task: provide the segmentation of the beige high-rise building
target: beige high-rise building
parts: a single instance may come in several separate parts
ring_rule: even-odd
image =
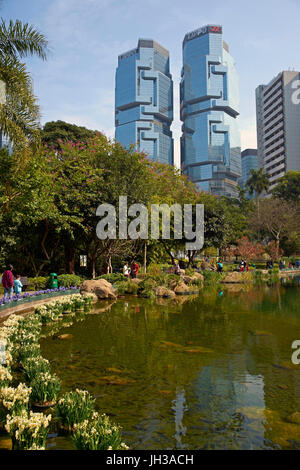
[[[282,177],[287,171],[294,170],[300,170],[300,72],[292,71],[284,71],[277,75],[268,85],[260,85],[256,90],[257,137],[258,143],[258,154],[259,166],[265,169],[270,181],[270,191],[274,188],[278,179]]]

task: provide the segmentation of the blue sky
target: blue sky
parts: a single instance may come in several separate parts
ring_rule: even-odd
[[[209,23],[223,25],[224,40],[229,43],[231,53],[235,59],[240,81],[241,114],[240,121],[242,148],[256,146],[255,109],[255,89],[258,84],[268,82],[282,70],[294,69],[300,71],[299,34],[300,0],[205,0],[12,0],[2,0],[0,15],[6,19],[17,18],[35,25],[46,35],[50,43],[51,53],[46,63],[35,58],[27,60],[28,66],[34,78],[34,89],[41,105],[42,123],[59,119],[100,130],[109,136],[114,136],[114,78],[118,54],[136,47],[138,38],[154,38],[170,51],[171,67],[174,83],[175,120],[173,126],[175,142],[175,158],[178,163],[180,130],[178,95],[181,64],[181,46],[185,33]]]

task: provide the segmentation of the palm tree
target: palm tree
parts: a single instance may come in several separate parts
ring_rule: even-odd
[[[263,171],[265,170],[261,168],[257,170],[251,169],[251,172],[250,170],[251,175],[247,182],[246,186],[249,191],[251,195],[255,192],[256,193],[258,197],[265,191],[267,192],[269,189],[270,183],[267,174]]]
[[[47,58],[48,42],[43,34],[42,34],[31,25],[27,23],[23,24],[21,21],[17,20],[14,23],[11,19],[7,27],[3,18],[1,18],[0,27],[0,61],[2,62],[7,56],[15,59],[25,57],[29,55],[36,55],[44,60]]]
[[[251,169],[250,171],[251,175],[246,184],[246,186],[250,194],[252,195],[256,193],[257,204],[258,214],[259,212],[259,198],[261,194],[265,191],[268,192],[270,184],[268,177],[263,168],[259,168],[258,170]]]
[[[7,57],[1,62],[0,73],[0,78],[5,84],[5,100],[0,106],[0,123],[1,131],[4,135],[8,136],[10,141],[13,142],[15,148],[22,147],[27,143],[37,143],[39,139],[39,107],[36,98],[33,93],[31,77],[27,71],[25,65],[16,60]]]
[[[17,19],[14,23],[11,19],[7,27],[5,20],[1,19],[0,26],[0,85],[2,81],[2,99],[0,98],[0,126],[1,132],[7,136],[13,143],[15,147],[22,146],[28,143],[37,143],[39,139],[38,123],[39,117],[39,109],[36,98],[33,93],[31,77],[27,71],[25,64],[21,63],[20,58],[30,55],[36,55],[44,60],[47,58],[48,47],[48,43],[45,37],[32,26],[27,23],[24,24]]]

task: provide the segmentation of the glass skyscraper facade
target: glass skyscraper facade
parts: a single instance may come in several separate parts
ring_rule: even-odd
[[[134,144],[137,150],[145,152],[149,158],[165,163],[173,164],[173,140],[170,128],[173,120],[173,81],[170,73],[169,52],[155,41],[141,38],[138,42],[138,47],[123,54],[118,57],[118,66],[116,72],[115,99],[115,122],[116,130],[115,134],[116,140],[126,147]]]
[[[219,196],[238,197],[237,183],[241,175],[241,147],[238,121],[239,111],[239,93],[238,78],[233,58],[230,54],[228,45],[223,41],[222,26],[208,25],[186,34],[183,43],[183,66],[181,75],[180,94],[180,105],[181,118],[183,122],[181,144],[181,167],[183,172],[203,190],[208,191]]]
[[[251,175],[251,169],[253,169],[257,171],[259,167],[258,154],[257,149],[247,149],[242,152],[241,156],[242,168],[242,176],[240,180],[239,179],[239,184],[244,190],[246,187],[246,185]],[[255,193],[251,196],[247,191],[246,196],[251,199],[255,197]]]

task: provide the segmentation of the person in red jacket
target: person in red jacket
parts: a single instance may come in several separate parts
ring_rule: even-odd
[[[13,295],[13,283],[14,283],[12,271],[13,270],[13,266],[12,265],[8,265],[6,270],[4,272],[2,278],[2,283],[4,290],[4,298],[10,297],[8,298],[11,299]]]
[[[134,262],[136,261],[134,260],[131,265],[131,270],[130,272],[131,278],[136,278],[139,270],[139,266],[138,263]]]

